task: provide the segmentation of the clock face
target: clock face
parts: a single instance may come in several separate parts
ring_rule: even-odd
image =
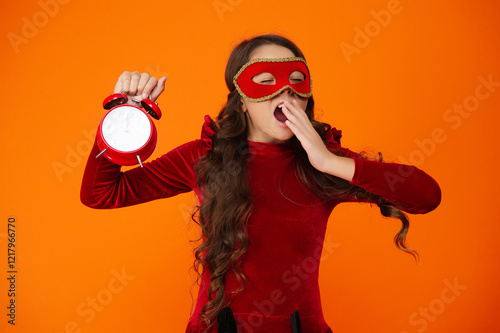
[[[110,111],[106,116],[102,124],[102,132],[104,140],[113,148],[120,151],[128,152],[137,150],[146,144],[151,135],[152,128],[149,117],[139,109],[131,106],[122,106]]]

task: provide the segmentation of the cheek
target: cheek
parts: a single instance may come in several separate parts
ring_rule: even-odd
[[[252,105],[248,105],[248,111],[247,113],[252,119],[255,123],[259,123],[265,121],[266,119],[269,115],[269,111],[267,110],[270,108],[265,106],[265,105],[257,103],[252,103]]]
[[[304,112],[306,109],[308,104],[308,100],[299,99],[298,101],[297,99],[298,105]]]

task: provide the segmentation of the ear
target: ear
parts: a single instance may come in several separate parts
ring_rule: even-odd
[[[241,106],[242,112],[247,112],[247,108],[245,103],[245,99],[244,101],[243,97],[240,97]]]

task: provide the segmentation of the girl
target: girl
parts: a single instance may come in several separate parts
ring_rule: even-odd
[[[323,317],[318,284],[319,264],[328,217],[338,203],[352,201],[377,203],[383,216],[400,218],[403,226],[394,239],[398,248],[418,258],[415,251],[407,247],[405,241],[409,225],[405,212],[416,214],[426,213],[436,208],[441,200],[440,188],[433,178],[414,166],[371,160],[340,145],[341,132],[327,124],[314,120],[314,104],[310,74],[303,54],[292,41],[277,35],[263,35],[241,42],[232,52],[227,63],[225,79],[229,92],[227,101],[215,121],[206,115],[200,139],[189,142],[140,167],[122,173],[119,166],[102,157],[94,158],[100,151],[95,143],[86,166],[81,191],[81,202],[92,208],[118,208],[176,195],[193,190],[199,199],[199,205],[192,217],[200,224],[202,241],[195,251],[194,268],[201,282],[195,310],[187,325],[186,332],[332,332]],[[146,74],[123,72],[114,89],[128,95],[130,103],[149,96],[155,101],[164,89],[165,77],[158,80]]]

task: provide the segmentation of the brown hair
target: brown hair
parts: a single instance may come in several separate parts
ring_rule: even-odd
[[[193,266],[198,275],[197,283],[206,269],[211,273],[211,279],[208,291],[208,303],[204,305],[200,317],[207,326],[207,331],[214,323],[214,319],[223,307],[225,299],[225,275],[228,270],[234,271],[240,283],[240,288],[230,293],[237,293],[245,288],[246,279],[239,269],[238,261],[245,252],[248,245],[247,223],[252,210],[252,206],[247,177],[247,161],[252,157],[248,154],[247,137],[248,128],[246,115],[243,111],[240,96],[233,83],[233,77],[244,64],[249,61],[251,52],[261,45],[274,44],[288,48],[298,57],[305,58],[299,48],[289,40],[279,35],[261,35],[242,42],[234,48],[228,60],[225,73],[226,84],[230,92],[227,98],[227,102],[212,125],[217,132],[213,137],[213,147],[207,154],[199,158],[195,167],[197,182],[202,194],[202,201],[193,214],[193,219],[200,225],[202,234],[198,240],[203,239],[202,243],[195,249],[195,258]],[[294,162],[299,178],[321,198],[328,199],[349,195],[361,200],[369,200],[377,203],[383,216],[401,219],[402,227],[394,239],[398,248],[414,256],[418,262],[418,253],[406,246],[405,241],[409,226],[408,218],[404,213],[380,197],[354,185],[343,179],[316,170],[310,163],[298,139],[294,135],[291,139],[296,151]],[[314,128],[325,141],[325,134],[332,126],[314,120],[314,99],[310,96],[306,112]],[[342,155],[342,151],[331,150],[334,154]],[[360,153],[360,157],[367,158],[364,153]],[[382,161],[381,153],[378,160]]]

